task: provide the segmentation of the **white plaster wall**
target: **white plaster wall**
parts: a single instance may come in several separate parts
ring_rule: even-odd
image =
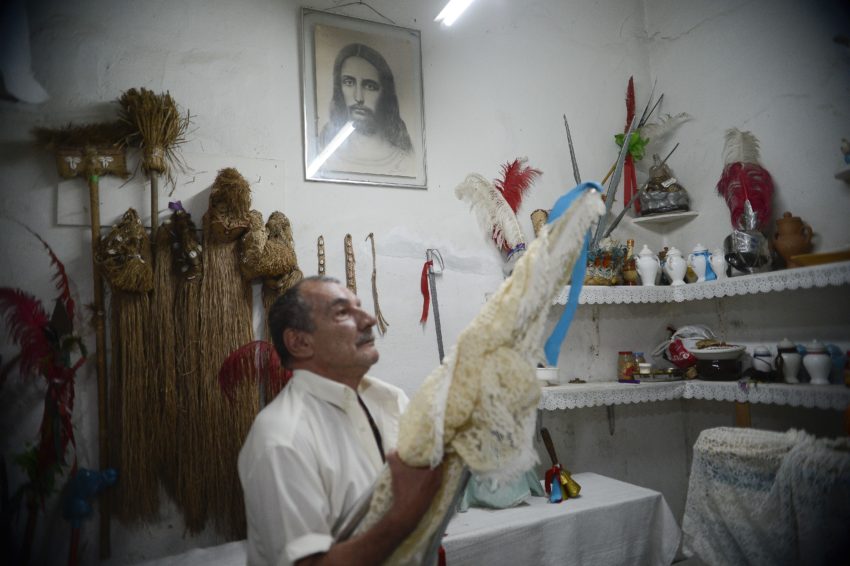
[[[695,119],[679,129],[677,140],[682,143],[670,163],[689,193],[700,216],[664,235],[665,242],[688,251],[699,241],[710,248],[719,246],[731,227],[728,209],[714,189],[722,171],[722,151],[725,131],[732,127],[752,131],[761,141],[761,161],[775,181],[774,219],[787,210],[809,222],[815,233],[815,252],[850,245],[850,185],[833,177],[843,164],[839,144],[850,132],[850,47],[836,43],[833,37],[850,35],[850,6],[845,2],[826,0],[697,1],[645,0],[650,72],[675,110],[691,112]]]
[[[382,309],[390,324],[374,374],[413,392],[437,361],[433,322],[420,326],[419,276],[426,247],[440,247],[448,265],[438,284],[445,344],[450,345],[501,280],[500,258],[452,189],[471,171],[495,178],[501,164],[521,155],[544,172],[521,209],[521,223],[530,236],[529,212],[547,207],[574,182],[561,115],[568,114],[584,179],[601,178],[616,155],[611,135],[622,128],[625,84],[633,73],[641,107],[654,78],[666,96],[662,112],[689,111],[696,119],[678,129],[682,144],[671,164],[691,194],[699,218],[668,235],[625,223],[617,234],[657,248],[668,242],[686,250],[698,241],[714,246],[728,230],[726,206],[712,193],[720,168],[723,129],[733,125],[753,130],[762,139],[764,163],[778,181],[781,205],[810,221],[825,243],[850,240],[845,221],[850,187],[831,178],[838,165],[837,141],[847,134],[847,49],[830,42],[837,25],[850,21],[837,3],[719,3],[604,0],[593,4],[561,0],[476,2],[455,26],[445,30],[432,22],[443,0],[369,2],[398,25],[422,30],[428,190],[311,183],[303,181],[298,29],[300,3],[287,0],[143,2],[95,0],[28,2],[33,72],[52,98],[39,106],[0,100],[0,285],[26,288],[46,301],[53,297],[47,259],[37,243],[8,218],[16,218],[44,236],[66,264],[83,304],[91,300],[89,237],[80,215],[83,190],[58,180],[50,154],[32,146],[30,128],[112,118],[115,99],[128,87],[168,90],[194,117],[194,129],[183,152],[193,171],[178,178],[176,193],[198,220],[206,207],[209,185],[219,167],[236,166],[254,186],[254,207],[266,215],[278,208],[291,217],[301,268],[315,272],[315,238],[325,235],[329,274],[343,275],[342,236],[351,232],[356,242],[358,285],[368,306],[371,263],[364,237],[374,231],[378,252],[378,280]],[[604,417],[576,412],[577,420],[563,422],[581,432],[576,470],[593,470],[661,489],[679,510],[687,458],[675,448],[692,444],[693,435],[664,444],[656,433],[678,429],[682,416],[665,402],[642,417],[642,406],[619,411],[627,420],[610,439]],[[680,325],[690,319],[680,307],[581,307],[563,354],[575,376],[612,379],[613,353],[636,343],[647,350],[661,338],[667,319]],[[130,530],[113,523],[113,564],[125,564],[219,541],[212,532],[184,539],[181,518],[166,507],[160,523]],[[18,451],[33,438],[41,415],[39,388],[7,383],[2,402],[2,452]],[[75,417],[80,465],[97,466],[95,375],[93,362],[79,373]],[[132,205],[146,217],[149,201],[141,177],[124,186],[104,180],[104,224]],[[37,560],[64,561],[68,526],[59,518],[41,531]],[[83,528],[86,558],[93,562],[97,547],[97,520]],[[701,318],[725,320],[724,309],[706,301],[691,306]],[[355,17],[380,19],[362,4],[339,10]],[[847,337],[845,318],[823,337],[832,341]],[[325,10],[343,2],[310,1],[303,5]],[[661,467],[645,455],[662,453],[672,461]],[[781,311],[782,299],[775,299],[763,312]],[[817,297],[806,304],[828,308]],[[14,351],[3,341],[3,357]],[[773,28],[785,39],[773,42]],[[817,315],[805,318],[816,328]]]
[[[134,86],[169,92],[194,115],[194,128],[183,152],[192,171],[178,177],[175,193],[198,220],[206,208],[207,188],[220,167],[236,166],[253,185],[255,207],[266,215],[279,208],[291,218],[299,256],[304,272],[315,272],[315,240],[320,233],[326,238],[329,274],[343,275],[342,237],[350,232],[357,243],[357,275],[365,304],[370,305],[369,280],[371,263],[364,240],[369,231],[376,235],[382,308],[391,326],[381,345],[383,356],[373,373],[413,392],[437,361],[433,323],[420,327],[419,276],[426,247],[440,247],[448,266],[438,285],[445,343],[449,346],[502,279],[501,260],[465,206],[454,198],[453,189],[470,171],[497,177],[501,164],[521,155],[544,173],[522,208],[522,224],[530,235],[530,211],[550,204],[573,183],[561,114],[571,114],[580,162],[587,177],[602,175],[616,152],[609,135],[619,127],[622,76],[647,69],[641,3],[606,1],[587,8],[576,2],[545,1],[521,4],[504,1],[480,2],[450,30],[431,23],[442,1],[369,3],[400,26],[421,29],[429,188],[424,191],[303,182],[298,29],[300,3],[287,1],[114,2],[101,0],[68,2],[28,2],[33,73],[52,98],[37,106],[0,101],[3,234],[0,257],[5,267],[0,284],[29,289],[47,302],[52,295],[47,259],[33,240],[7,218],[16,218],[44,236],[64,261],[84,303],[91,298],[89,242],[82,182],[59,182],[50,154],[32,146],[30,128],[112,118],[120,92]],[[183,540],[181,519],[165,509],[160,524],[128,530],[113,522],[113,564],[123,564],[217,541],[213,533]],[[39,390],[16,385],[3,417],[3,453],[15,452],[34,436],[40,416]],[[94,363],[80,372],[75,417],[81,466],[97,466]],[[149,213],[145,184],[141,177],[123,185],[108,178],[103,181],[103,223],[108,226],[129,205],[146,217]],[[68,531],[59,519],[39,537],[57,544],[36,546],[34,560],[62,560]],[[82,532],[86,556],[91,562],[97,547],[97,522],[91,521]],[[379,19],[367,7],[354,5],[341,11],[357,17]],[[332,8],[334,2],[305,2],[316,9]],[[13,471],[12,484],[17,486],[21,476]],[[168,199],[161,193],[160,210]]]

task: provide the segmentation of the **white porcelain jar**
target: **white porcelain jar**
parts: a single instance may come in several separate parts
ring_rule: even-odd
[[[685,285],[684,277],[687,269],[687,264],[680,251],[676,247],[671,247],[667,252],[664,265],[664,270],[665,272],[671,280],[671,286]]]
[[[820,342],[815,340],[805,345],[806,354],[803,358],[802,362],[811,377],[811,384],[816,385],[829,385],[829,377],[832,367],[832,361],[824,345]]]
[[[635,263],[643,286],[654,286],[657,275],[660,269],[660,262],[657,256],[649,249],[647,245],[644,245],[637,258]]]

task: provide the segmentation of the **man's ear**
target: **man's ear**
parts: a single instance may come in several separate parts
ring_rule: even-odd
[[[296,359],[303,359],[312,357],[313,353],[313,343],[311,333],[290,328],[287,328],[283,334],[283,342],[291,356]]]

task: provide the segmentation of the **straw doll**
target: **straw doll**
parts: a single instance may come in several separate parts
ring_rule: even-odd
[[[251,227],[241,239],[241,259],[239,267],[243,277],[249,281],[262,277],[263,312],[267,313],[274,301],[304,277],[298,266],[290,222],[282,212],[276,211],[271,214],[264,227],[262,223],[262,215],[257,211],[250,211]],[[265,335],[270,341],[267,318],[265,320]]]
[[[95,260],[112,290],[110,306],[112,347],[112,375],[109,400],[112,429],[116,435],[113,441],[113,456],[120,475],[116,491],[115,513],[125,522],[155,519],[159,506],[156,450],[159,441],[156,428],[150,426],[156,415],[150,413],[159,406],[156,380],[150,379],[148,368],[147,328],[150,323],[150,305],[148,294],[153,288],[153,274],[149,239],[136,211],[130,207],[121,220],[101,242]]]
[[[205,272],[201,282],[200,367],[199,378],[201,390],[199,418],[204,426],[204,448],[200,454],[205,466],[200,478],[207,491],[205,497],[208,512],[218,530],[227,536],[244,537],[246,528],[242,492],[235,464],[239,450],[259,406],[259,392],[248,382],[236,390],[232,401],[226,400],[217,383],[218,372],[226,356],[240,346],[253,341],[252,291],[250,283],[240,276],[239,240],[250,226],[250,186],[236,169],[226,168],[219,171],[211,190],[208,209],[203,219],[204,233],[203,262]]]

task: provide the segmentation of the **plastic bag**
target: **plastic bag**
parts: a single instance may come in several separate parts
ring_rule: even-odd
[[[659,344],[652,353],[652,357],[668,360],[677,367],[684,369],[695,365],[697,360],[689,350],[696,345],[696,341],[707,339],[714,339],[715,335],[711,329],[704,325],[686,325],[674,331],[669,339]]]

